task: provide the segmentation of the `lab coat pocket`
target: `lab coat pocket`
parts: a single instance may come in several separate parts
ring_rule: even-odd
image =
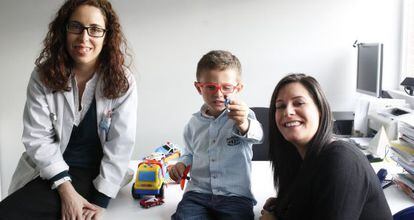
[[[39,175],[39,171],[36,170],[36,166],[34,163],[27,154],[28,153],[24,152],[21,157],[19,161],[16,169],[12,177],[11,183],[9,189],[9,194],[10,194],[21,188],[33,179]]]

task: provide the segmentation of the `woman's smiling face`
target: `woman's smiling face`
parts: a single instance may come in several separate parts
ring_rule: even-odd
[[[318,130],[320,119],[320,114],[317,106],[306,88],[300,82],[294,82],[288,84],[281,88],[276,99],[275,105],[276,107],[275,118],[275,122],[278,128],[285,139],[293,144],[297,147],[302,148],[306,146],[312,139]]]
[[[67,34],[67,39],[66,46],[69,53],[75,64],[75,67],[90,66],[94,66],[98,59],[98,57],[102,50],[104,42],[105,36],[99,37],[91,37],[85,29],[83,32],[79,34],[72,33],[68,31]],[[93,27],[105,29],[105,19],[101,11],[97,8],[93,6],[85,5],[81,5],[74,11],[70,18],[69,23],[89,27]]]

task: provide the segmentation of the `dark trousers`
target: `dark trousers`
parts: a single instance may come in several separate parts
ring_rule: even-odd
[[[38,219],[44,220],[61,219],[61,201],[57,189],[51,191],[51,185],[50,181],[41,179],[39,176],[17,191],[13,193],[0,202],[0,220],[34,220]],[[92,183],[93,180],[98,174],[99,169],[76,168],[70,167],[69,172],[72,179],[72,184],[77,192],[85,198],[89,201],[91,197],[96,191]]]
[[[207,194],[199,193],[189,191],[191,192],[186,192],[177,207],[176,213],[170,218],[173,220],[235,220],[233,219],[242,220],[254,220],[253,203],[250,199],[242,197],[232,196],[226,196]]]

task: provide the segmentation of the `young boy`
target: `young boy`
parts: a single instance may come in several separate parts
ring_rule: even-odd
[[[187,183],[186,191],[177,207],[176,212],[171,219],[254,219],[253,207],[256,203],[251,191],[250,172],[251,174],[252,145],[262,142],[263,132],[261,125],[256,119],[254,114],[242,100],[236,99],[236,95],[243,90],[241,79],[241,65],[237,57],[226,51],[211,51],[202,57],[198,64],[196,76],[198,80],[194,84],[199,94],[203,96],[204,104],[199,112],[195,113],[185,127],[184,136],[186,148],[178,163],[169,170],[172,180],[179,181],[186,167],[191,165],[191,180]]]

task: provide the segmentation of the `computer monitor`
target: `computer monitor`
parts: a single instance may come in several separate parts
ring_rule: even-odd
[[[359,92],[377,97],[381,97],[382,87],[381,89],[382,79],[382,68],[383,48],[383,44],[379,43],[359,43],[358,46],[358,51],[357,74],[357,92]]]

